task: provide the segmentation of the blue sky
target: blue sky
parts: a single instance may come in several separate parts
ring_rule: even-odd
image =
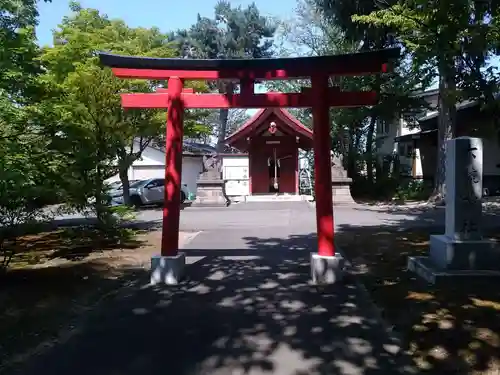
[[[81,0],[80,2],[83,7],[95,8],[113,18],[123,19],[127,24],[133,27],[158,27],[164,32],[183,28],[187,28],[195,22],[198,12],[203,16],[212,16],[216,0]],[[52,30],[56,28],[64,16],[69,14],[68,0],[52,0],[52,3],[45,3],[39,0],[40,22],[37,29],[37,37],[41,45],[52,44]],[[231,0],[232,6],[247,6],[254,1],[263,15],[272,17],[287,18],[293,15],[295,6],[295,0]]]
[[[197,14],[212,17],[214,8],[218,0],[80,0],[82,7],[88,7],[97,9],[111,18],[121,18],[129,25],[133,27],[158,27],[165,32],[190,27],[196,20]],[[64,16],[69,14],[69,0],[52,0],[51,4],[39,0],[40,21],[37,30],[37,35],[40,45],[52,44],[52,30],[56,28]],[[230,0],[233,6],[246,6],[255,2],[262,14],[266,16],[282,19],[287,19],[293,16],[296,5],[296,0]],[[490,64],[499,67],[499,58],[494,58]]]

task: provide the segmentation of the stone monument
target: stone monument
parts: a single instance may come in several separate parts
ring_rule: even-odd
[[[500,276],[500,252],[494,241],[484,240],[481,233],[483,157],[482,142],[481,138],[460,137],[447,141],[446,172],[446,182],[445,233],[441,235],[432,235],[430,239],[430,252],[428,257],[409,257],[408,262],[408,269],[415,272],[429,282],[435,283],[438,278],[454,276]]]
[[[345,204],[355,204],[350,191],[350,186],[353,180],[347,176],[347,172],[343,166],[343,158],[342,154],[335,155],[332,150],[331,155],[331,164],[332,186],[332,191],[333,201],[334,205]]]
[[[199,176],[197,180],[197,189],[196,198],[192,206],[218,207],[227,206],[230,204],[225,193],[225,182],[222,177],[221,166],[221,161],[217,153],[214,153],[203,157],[203,171]]]

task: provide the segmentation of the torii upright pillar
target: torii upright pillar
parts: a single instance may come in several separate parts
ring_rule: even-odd
[[[330,122],[329,115],[330,105],[327,99],[332,91],[329,87],[327,75],[318,74],[311,76],[311,94],[313,98],[312,114],[313,118],[313,137],[314,159],[316,210],[318,253],[311,253],[311,273],[313,284],[331,284],[342,278],[344,265],[344,261],[341,255],[335,251],[332,189],[331,166],[330,153],[331,149]]]
[[[167,91],[167,117],[165,155],[165,182],[161,250],[161,254],[152,257],[151,283],[173,285],[177,284],[181,278],[185,268],[185,253],[178,252],[179,242],[180,200],[180,191],[182,171],[183,118],[184,108],[182,99],[183,83],[179,77],[169,77]]]

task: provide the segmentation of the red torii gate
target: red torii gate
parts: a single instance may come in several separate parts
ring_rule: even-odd
[[[122,94],[122,107],[127,108],[167,108],[165,195],[163,217],[161,255],[152,260],[152,283],[176,284],[182,275],[185,262],[184,254],[178,252],[183,128],[183,113],[185,108],[204,108],[209,109],[232,108],[305,107],[311,107],[313,115],[313,136],[318,253],[313,255],[312,262],[313,281],[322,282],[334,282],[342,265],[335,251],[330,152],[331,146],[329,111],[330,107],[353,107],[377,104],[377,93],[372,91],[348,92],[329,86],[329,76],[355,76],[388,72],[388,61],[399,57],[400,49],[386,49],[352,54],[311,57],[260,59],[206,60],[137,57],[100,53],[100,60],[103,65],[111,67],[115,76],[122,78],[160,80],[168,80],[167,90],[159,90],[155,93],[140,93]],[[221,79],[240,80],[240,94],[199,94],[188,88],[183,88],[183,80],[216,80]],[[255,94],[254,85],[257,80],[300,79],[311,79],[311,88],[304,88],[298,93],[273,93]]]

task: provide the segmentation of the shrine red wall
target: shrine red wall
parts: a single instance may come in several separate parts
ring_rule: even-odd
[[[297,186],[298,148],[296,142],[295,137],[281,136],[279,137],[259,137],[252,140],[249,149],[249,153],[251,194],[269,194],[270,179],[269,176],[268,157],[273,157],[273,148],[276,148],[276,152],[277,158],[283,158],[280,162],[279,193],[289,193],[293,194],[297,193]],[[279,144],[270,142],[279,142]]]

